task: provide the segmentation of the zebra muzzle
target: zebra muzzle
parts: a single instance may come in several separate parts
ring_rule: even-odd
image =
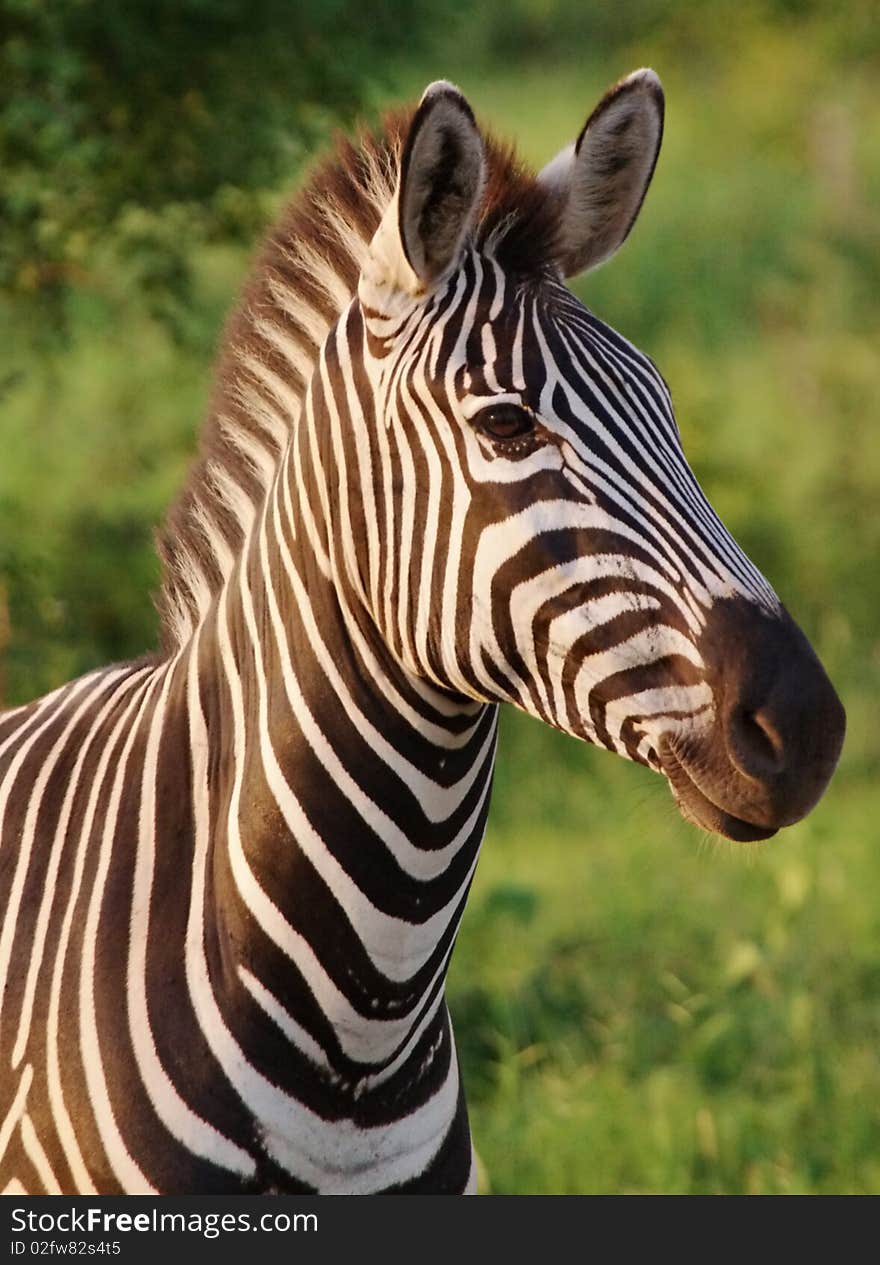
[[[659,744],[660,761],[682,814],[696,825],[741,842],[765,839],[806,816],[821,798],[839,760],[845,732],[845,710],[805,635],[784,609],[771,614],[740,598],[716,601],[699,644],[715,703],[713,724],[699,731],[668,733]]]

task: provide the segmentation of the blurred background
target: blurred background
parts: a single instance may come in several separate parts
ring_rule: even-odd
[[[0,701],[18,703],[102,662],[135,656],[156,644],[154,530],[189,461],[208,390],[213,349],[260,232],[334,129],[416,95],[434,77],[455,79],[487,122],[538,166],[574,137],[605,86],[638,65],[653,65],[667,88],[666,141],[652,189],[632,239],[612,264],[577,285],[586,303],[656,360],[672,389],[686,451],[711,501],[811,637],[844,698],[850,722],[843,762],[824,801],[807,821],[760,848],[718,844],[683,824],[657,776],[512,715],[506,715],[491,824],[452,970],[450,989],[475,1138],[495,1192],[694,1191],[711,1192],[880,1191],[880,405],[880,11],[876,0],[616,0],[445,0],[248,0],[0,0]]]

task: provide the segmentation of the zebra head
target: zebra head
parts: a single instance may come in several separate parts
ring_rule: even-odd
[[[430,85],[402,140],[396,186],[362,267],[357,300],[363,363],[375,406],[371,459],[359,462],[345,493],[362,516],[361,547],[353,566],[371,615],[401,666],[444,690],[485,702],[507,701],[569,733],[664,773],[685,818],[736,840],[762,839],[805,815],[819,799],[839,759],[845,713],[814,652],[769,585],[716,517],[685,460],[667,386],[650,360],[588,311],[564,285],[564,279],[603,263],[627,238],[650,182],[663,136],[663,93],[655,73],[641,69],[619,83],[602,98],[575,142],[533,178],[479,131],[465,98],[447,82]]]

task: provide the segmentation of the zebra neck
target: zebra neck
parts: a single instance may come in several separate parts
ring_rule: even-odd
[[[206,647],[217,646],[212,668],[220,676],[215,719],[224,733],[224,786],[213,798],[214,897],[218,931],[214,951],[215,971],[254,1023],[276,1030],[268,1044],[280,1052],[278,1033],[288,1040],[285,1059],[305,1060],[356,1092],[426,1066],[426,1050],[439,1048],[446,1024],[443,983],[484,831],[496,737],[496,708],[443,697],[409,676],[392,658],[374,628],[317,561],[299,512],[284,514],[282,478],[216,611],[216,625],[202,632],[198,675],[212,670]],[[202,703],[213,691],[200,687]]]

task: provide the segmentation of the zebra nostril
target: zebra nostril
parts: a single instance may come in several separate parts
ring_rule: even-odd
[[[747,777],[760,779],[775,776],[782,772],[786,763],[784,740],[769,713],[762,709],[753,710],[744,706],[733,709],[729,719],[728,730],[729,751],[732,762],[739,771]]]

